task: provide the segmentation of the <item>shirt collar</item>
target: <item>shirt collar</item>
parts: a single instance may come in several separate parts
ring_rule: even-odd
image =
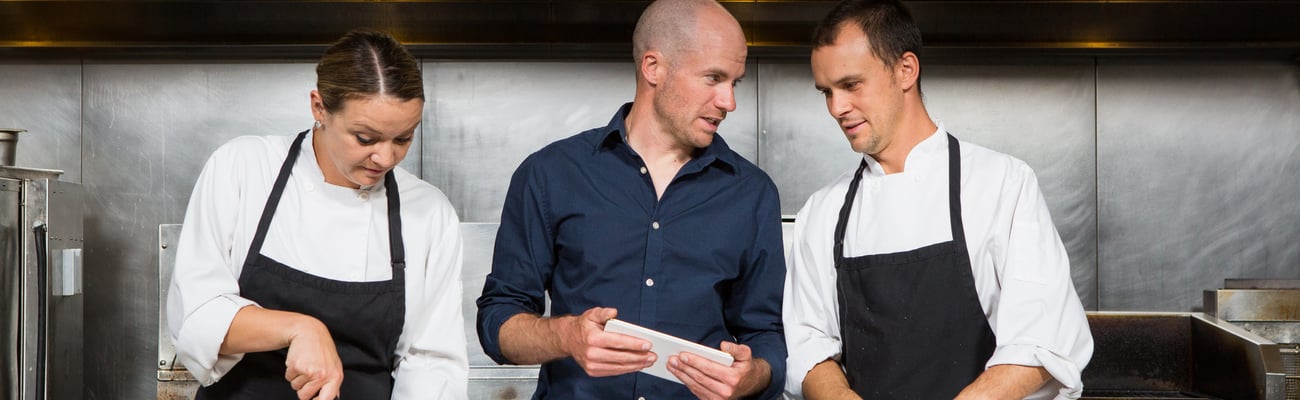
[[[947,153],[946,130],[942,122],[936,121],[937,130],[919,143],[910,151],[905,159],[905,172],[911,172],[928,170],[932,164],[931,160],[937,155],[946,159]],[[880,176],[884,175],[882,168],[877,160],[867,154],[862,154],[867,164],[867,169],[866,173],[872,176]]]
[[[598,140],[594,149],[595,152],[610,150],[623,146],[635,154],[631,147],[627,145],[626,126],[625,121],[633,103],[629,102],[622,105],[606,126],[597,129]],[[702,150],[698,156],[689,161],[687,165],[697,165],[701,167],[711,165],[717,162],[726,169],[734,172],[738,155],[731,150],[720,134],[715,134],[710,145]]]

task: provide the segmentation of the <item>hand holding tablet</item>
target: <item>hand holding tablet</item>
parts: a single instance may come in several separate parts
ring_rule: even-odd
[[[658,357],[653,365],[639,371],[674,382],[681,383],[674,375],[667,370],[666,364],[669,357],[683,352],[687,352],[726,366],[730,366],[734,360],[732,356],[725,352],[640,326],[616,319],[611,319],[605,322],[604,332],[617,333],[635,337],[651,342],[651,349]]]

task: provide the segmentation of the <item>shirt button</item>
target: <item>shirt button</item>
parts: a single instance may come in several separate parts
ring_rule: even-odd
[[[654,282],[652,278],[647,278],[645,282],[647,287],[652,287],[654,286]]]
[[[646,167],[642,166],[639,171],[640,171],[640,173],[644,175],[645,174],[649,171],[648,170]],[[644,398],[641,398],[641,400],[644,400]]]
[[[653,221],[651,225],[652,229],[657,230],[660,228],[660,224],[656,221]]]
[[[369,193],[367,192],[360,192],[358,195],[360,199],[364,200],[368,200],[369,197]]]
[[[636,400],[646,400],[646,398],[644,397],[638,397],[638,399]]]

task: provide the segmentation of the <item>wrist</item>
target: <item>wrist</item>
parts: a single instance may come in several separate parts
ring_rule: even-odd
[[[322,331],[327,331],[327,328],[317,319],[307,315],[295,313],[290,313],[290,322],[286,333],[283,338],[283,347],[289,347],[297,338],[309,335],[317,334]]]

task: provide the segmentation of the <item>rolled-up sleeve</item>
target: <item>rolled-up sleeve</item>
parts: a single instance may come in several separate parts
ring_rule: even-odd
[[[782,325],[782,291],[786,273],[781,231],[781,224],[779,200],[775,186],[770,184],[760,194],[755,216],[757,227],[754,240],[741,278],[732,289],[731,294],[726,300],[727,327],[741,344],[750,346],[753,357],[765,359],[771,368],[771,380],[768,387],[754,398],[765,399],[779,398],[784,386],[787,355]]]
[[[783,313],[786,341],[789,354],[785,390],[786,394],[794,398],[802,398],[802,384],[807,373],[816,365],[828,359],[839,359],[841,352],[841,346],[834,266],[829,259],[830,251],[817,251],[811,243],[830,243],[824,240],[810,240],[809,236],[820,234],[809,229],[809,221],[817,218],[809,215],[817,211],[816,198],[808,201],[796,217],[791,249],[787,259],[787,275],[784,288]]]
[[[1072,282],[1068,257],[1031,170],[1026,172],[1011,217],[1011,222],[1004,246],[996,246],[1006,250],[994,256],[1002,260],[999,273],[1003,281],[993,324],[998,346],[986,366],[1009,364],[1044,367],[1059,385],[1056,399],[1077,399],[1082,393],[1081,372],[1092,356],[1093,343],[1085,313]]]
[[[495,243],[491,271],[486,278],[482,294],[478,299],[477,333],[484,352],[498,364],[513,364],[502,354],[499,338],[500,328],[508,319],[520,313],[542,314],[545,310],[545,291],[555,264],[553,242],[554,235],[546,217],[545,188],[534,174],[535,154],[526,159],[516,171],[509,186]]]
[[[235,314],[242,308],[256,303],[239,296],[238,277],[239,265],[233,261],[231,249],[238,218],[241,193],[238,175],[243,166],[234,160],[230,144],[214,152],[207,162],[193,190],[176,250],[176,259],[167,299],[167,324],[179,360],[200,383],[206,386],[215,383],[242,359],[243,354],[221,355],[219,350]]]
[[[406,329],[402,337],[410,343],[399,344],[399,360],[393,373],[394,385],[392,400],[432,399],[468,399],[468,360],[463,322],[461,277],[463,254],[463,244],[459,221],[450,203],[443,197],[439,197],[437,207],[439,211],[433,222],[430,252],[427,256],[423,278],[408,280],[408,293],[419,293],[419,296],[408,296],[406,303],[408,307]]]

